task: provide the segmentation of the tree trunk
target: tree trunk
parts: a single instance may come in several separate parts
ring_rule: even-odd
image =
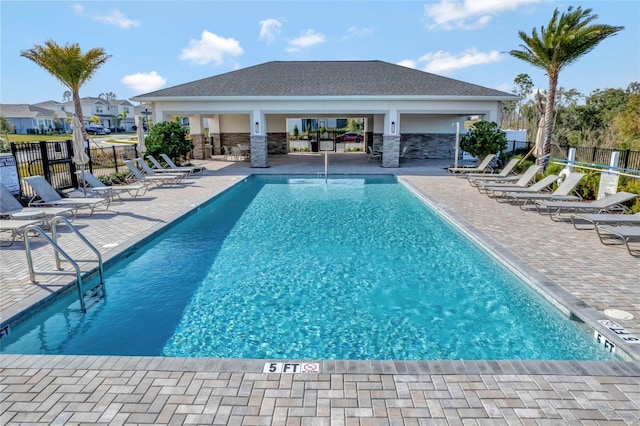
[[[545,107],[545,137],[543,147],[543,157],[538,160],[538,164],[543,166],[545,170],[548,165],[551,149],[553,126],[553,117],[555,100],[555,96],[558,79],[558,74],[549,72],[547,100]]]
[[[75,113],[79,120],[82,125],[82,134],[85,141],[89,139],[89,137],[84,126],[84,119],[83,117],[81,103],[79,95],[79,91],[74,89],[72,92],[72,94],[74,105]]]

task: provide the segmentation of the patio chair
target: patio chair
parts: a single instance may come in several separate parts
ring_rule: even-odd
[[[380,162],[382,158],[382,154],[378,152],[374,152],[372,148],[368,146],[367,148],[368,154],[368,161],[369,163],[372,159],[376,159]]]
[[[572,214],[570,217],[575,228],[579,230],[589,230],[594,229],[598,225],[615,225],[613,226],[629,225],[640,226],[640,212],[633,214],[622,214],[600,213],[594,213]]]
[[[163,172],[185,173],[189,176],[194,173],[194,168],[190,167],[169,168],[163,167],[161,163],[157,159],[151,155],[147,155],[147,159],[152,163],[152,170]]]
[[[553,192],[549,193],[512,192],[505,192],[503,198],[505,198],[511,203],[515,203],[519,205],[521,209],[525,210],[525,207],[536,201],[548,200],[549,201],[580,201],[581,197],[578,195],[569,195],[572,193],[579,182],[586,174],[572,171]]]
[[[134,163],[130,160],[124,160],[124,164],[129,168],[130,172],[130,176],[137,182],[141,184],[149,186],[154,185],[158,186],[167,185],[177,184],[181,182],[182,178],[177,178],[173,175],[151,176],[144,175],[141,170],[136,167]]]
[[[177,166],[167,154],[162,153],[160,155],[166,163],[168,165],[173,169],[178,169],[181,167],[186,167],[184,166]],[[194,169],[194,173],[199,173],[207,169],[203,166],[187,166]]]
[[[37,219],[44,218],[45,222],[45,227],[51,219],[58,215],[64,215],[69,213],[74,216],[74,209],[67,207],[23,207],[20,203],[10,192],[4,185],[0,183],[0,216],[12,219]]]
[[[490,181],[496,179],[500,180],[500,179],[508,177],[512,174],[513,170],[520,160],[519,158],[512,158],[499,173],[470,173],[462,174],[460,177],[468,179],[469,183],[473,186],[477,186],[478,182],[483,181]],[[514,176],[513,177],[516,181],[519,177]]]
[[[491,177],[489,176],[485,179],[479,176],[468,182],[472,185],[476,187],[480,193],[486,193],[490,191],[488,188],[504,188],[510,186],[524,188],[528,186],[543,167],[539,165],[532,165],[521,175],[517,176],[495,177]]]
[[[514,184],[499,184],[483,186],[481,192],[486,194],[490,197],[495,198],[499,203],[507,192],[515,192],[538,193],[547,190],[551,185],[555,183],[558,178],[559,177],[556,175],[551,174],[544,177],[540,180],[528,186],[521,186]]]
[[[48,206],[53,207],[67,207],[76,209],[74,217],[78,213],[77,209],[89,209],[91,216],[97,207],[106,204],[105,210],[108,209],[111,200],[109,198],[91,197],[82,198],[78,197],[74,198],[62,198],[55,189],[45,180],[43,176],[31,176],[24,179],[36,193],[29,202],[30,207]]]
[[[491,172],[494,168],[490,167],[490,162],[495,158],[495,154],[489,154],[476,166],[468,165],[470,166],[450,167],[447,170],[455,174],[458,173],[485,173],[487,170]]]
[[[174,172],[166,169],[158,170],[153,170],[147,163],[143,158],[136,158],[136,162],[138,163],[139,167],[146,176],[172,176],[177,180],[181,181],[187,177],[188,173],[186,172]]]
[[[639,196],[635,194],[622,191],[617,193],[608,195],[598,200],[587,202],[581,201],[577,202],[565,201],[555,201],[539,200],[535,201],[536,209],[540,214],[549,214],[552,220],[559,221],[561,213],[590,213],[601,213],[607,211],[613,211],[624,212],[628,210],[622,203],[627,202]]]
[[[625,244],[629,254],[635,257],[640,257],[640,248],[632,248],[630,244],[629,244],[631,240],[640,240],[640,226],[621,226],[599,225],[595,227],[601,242],[606,245]],[[612,241],[618,241],[617,243]]]
[[[120,195],[127,192],[134,200],[138,195],[142,195],[147,191],[148,186],[138,183],[126,185],[117,185],[107,186],[97,178],[90,172],[86,171],[76,172],[81,179],[84,179],[85,188],[99,195],[113,199],[116,197],[122,200]]]
[[[399,155],[399,161],[405,159],[406,153],[408,150],[408,146],[404,146]]]
[[[43,218],[41,219],[33,219],[29,220],[23,219],[0,219],[0,232],[10,232],[11,234],[10,241],[1,241],[0,246],[5,247],[11,246],[19,236],[22,236],[28,226],[35,225],[41,225],[45,222]]]

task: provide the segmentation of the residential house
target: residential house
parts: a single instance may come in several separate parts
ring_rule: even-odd
[[[70,122],[66,119],[73,116],[63,110],[55,110],[37,105],[23,104],[0,104],[0,116],[5,118],[13,129],[12,133],[21,134],[44,134],[48,132],[57,133],[71,132]]]

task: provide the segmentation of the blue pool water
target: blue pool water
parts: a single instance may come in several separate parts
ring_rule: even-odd
[[[30,319],[1,342],[4,353],[151,355],[239,358],[427,360],[436,359],[611,359],[611,355],[596,346],[588,334],[551,307],[505,268],[450,227],[391,176],[318,179],[299,177],[254,176],[233,188],[106,270],[108,299],[82,315],[72,295]]]

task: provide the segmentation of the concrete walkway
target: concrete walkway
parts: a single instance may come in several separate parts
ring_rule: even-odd
[[[318,374],[263,373],[266,360],[235,360],[150,357],[4,355],[0,356],[0,424],[289,424],[293,425],[482,424],[640,424],[640,345],[627,344],[598,321],[609,319],[602,312],[610,307],[634,314],[634,320],[613,320],[632,335],[640,337],[640,259],[631,257],[622,246],[602,246],[594,231],[577,231],[568,223],[553,223],[549,218],[490,200],[460,179],[443,172],[448,163],[409,160],[397,169],[385,169],[366,161],[364,154],[333,154],[328,157],[330,174],[394,174],[441,214],[502,259],[567,314],[579,318],[617,346],[625,361],[607,362],[513,361],[429,361],[425,362],[339,361],[305,360],[317,364]],[[252,169],[244,162],[206,161],[207,173],[180,188],[155,188],[141,199],[113,203],[109,210],[75,220],[82,233],[101,250],[106,262],[250,174],[323,173],[323,156],[306,154],[272,157],[267,169]],[[0,258],[1,322],[16,325],[32,310],[69,284],[66,277],[41,276],[38,285],[29,283],[22,241],[2,250]],[[44,244],[35,244],[34,257],[37,265],[51,268],[52,253]]]

